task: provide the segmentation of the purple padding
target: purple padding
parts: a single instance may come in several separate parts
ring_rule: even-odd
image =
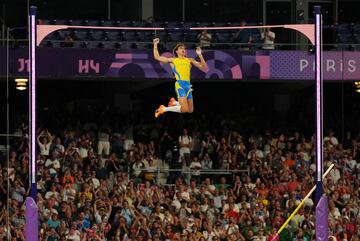
[[[162,64],[154,60],[152,51],[137,50],[88,49],[80,48],[36,48],[36,77],[56,77],[67,79],[96,77],[116,78],[116,81],[143,78],[172,79],[172,71],[169,64]],[[268,51],[206,50],[203,54],[210,70],[206,73],[193,67],[191,77],[198,80],[215,78],[238,81],[240,79],[255,80],[282,80],[291,82],[293,80],[308,81],[314,81],[315,61],[314,55],[306,51]],[[353,82],[360,79],[360,51],[325,51],[323,63],[324,81],[344,80]],[[17,76],[26,76],[29,69],[29,50],[25,48],[10,49],[10,75]],[[6,77],[6,58],[0,58],[0,77]],[[189,57],[198,59],[194,49],[187,52]],[[6,47],[0,47],[0,56],[6,56]],[[162,52],[161,56],[172,57],[170,52]]]
[[[316,207],[316,241],[328,241],[328,202],[326,197],[321,197],[321,198]]]
[[[29,197],[27,197],[26,200],[26,210],[25,214],[26,224],[25,231],[26,237],[26,241],[37,241],[38,239],[38,208],[33,198]]]

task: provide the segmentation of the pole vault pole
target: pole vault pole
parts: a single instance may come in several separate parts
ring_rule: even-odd
[[[26,199],[26,211],[25,216],[26,228],[25,232],[26,236],[26,241],[38,241],[38,209],[36,201],[37,199],[36,166],[36,98],[36,34],[37,30],[36,25],[36,14],[37,10],[35,6],[30,6],[28,15],[29,33],[29,183],[30,191],[29,195]]]

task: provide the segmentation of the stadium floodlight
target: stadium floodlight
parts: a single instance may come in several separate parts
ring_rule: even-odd
[[[356,92],[360,93],[360,81],[356,81],[358,82],[355,82],[356,90]]]
[[[26,78],[16,78],[15,80],[16,84],[16,88],[17,90],[21,90],[22,91],[27,89],[27,85],[28,79]]]

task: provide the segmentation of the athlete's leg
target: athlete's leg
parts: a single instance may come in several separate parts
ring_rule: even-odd
[[[193,98],[189,99],[187,99],[188,108],[188,112],[191,113],[194,111]]]
[[[181,97],[177,100],[179,100],[180,105],[170,106],[171,107],[166,107],[163,105],[162,105],[157,109],[155,113],[155,117],[157,117],[162,114],[166,112],[171,112],[184,113],[188,112],[188,105],[186,97]]]
[[[178,98],[178,103],[179,101],[180,105],[177,105],[166,107],[163,105],[160,106],[155,112],[155,116],[156,118],[160,115],[166,112],[171,112],[184,113],[188,112],[188,106],[187,101],[186,92],[182,86],[177,82],[175,82],[175,90],[177,94]]]
[[[189,89],[187,89],[187,98],[188,108],[188,112],[191,113],[194,111],[193,98],[192,91],[193,91],[191,87],[192,87],[191,84]]]
[[[185,113],[189,112],[188,102],[186,97],[180,97],[179,99],[178,97],[179,104],[180,102],[180,107],[181,113]],[[176,107],[175,105],[174,107]]]
[[[173,106],[178,106],[181,104],[173,97],[171,97],[168,104],[168,107]]]

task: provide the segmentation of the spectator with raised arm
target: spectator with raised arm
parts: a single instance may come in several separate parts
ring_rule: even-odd
[[[263,40],[263,44],[262,48],[265,50],[274,50],[275,48],[274,41],[276,36],[274,32],[272,32],[270,28],[265,28],[261,29],[261,40]]]

